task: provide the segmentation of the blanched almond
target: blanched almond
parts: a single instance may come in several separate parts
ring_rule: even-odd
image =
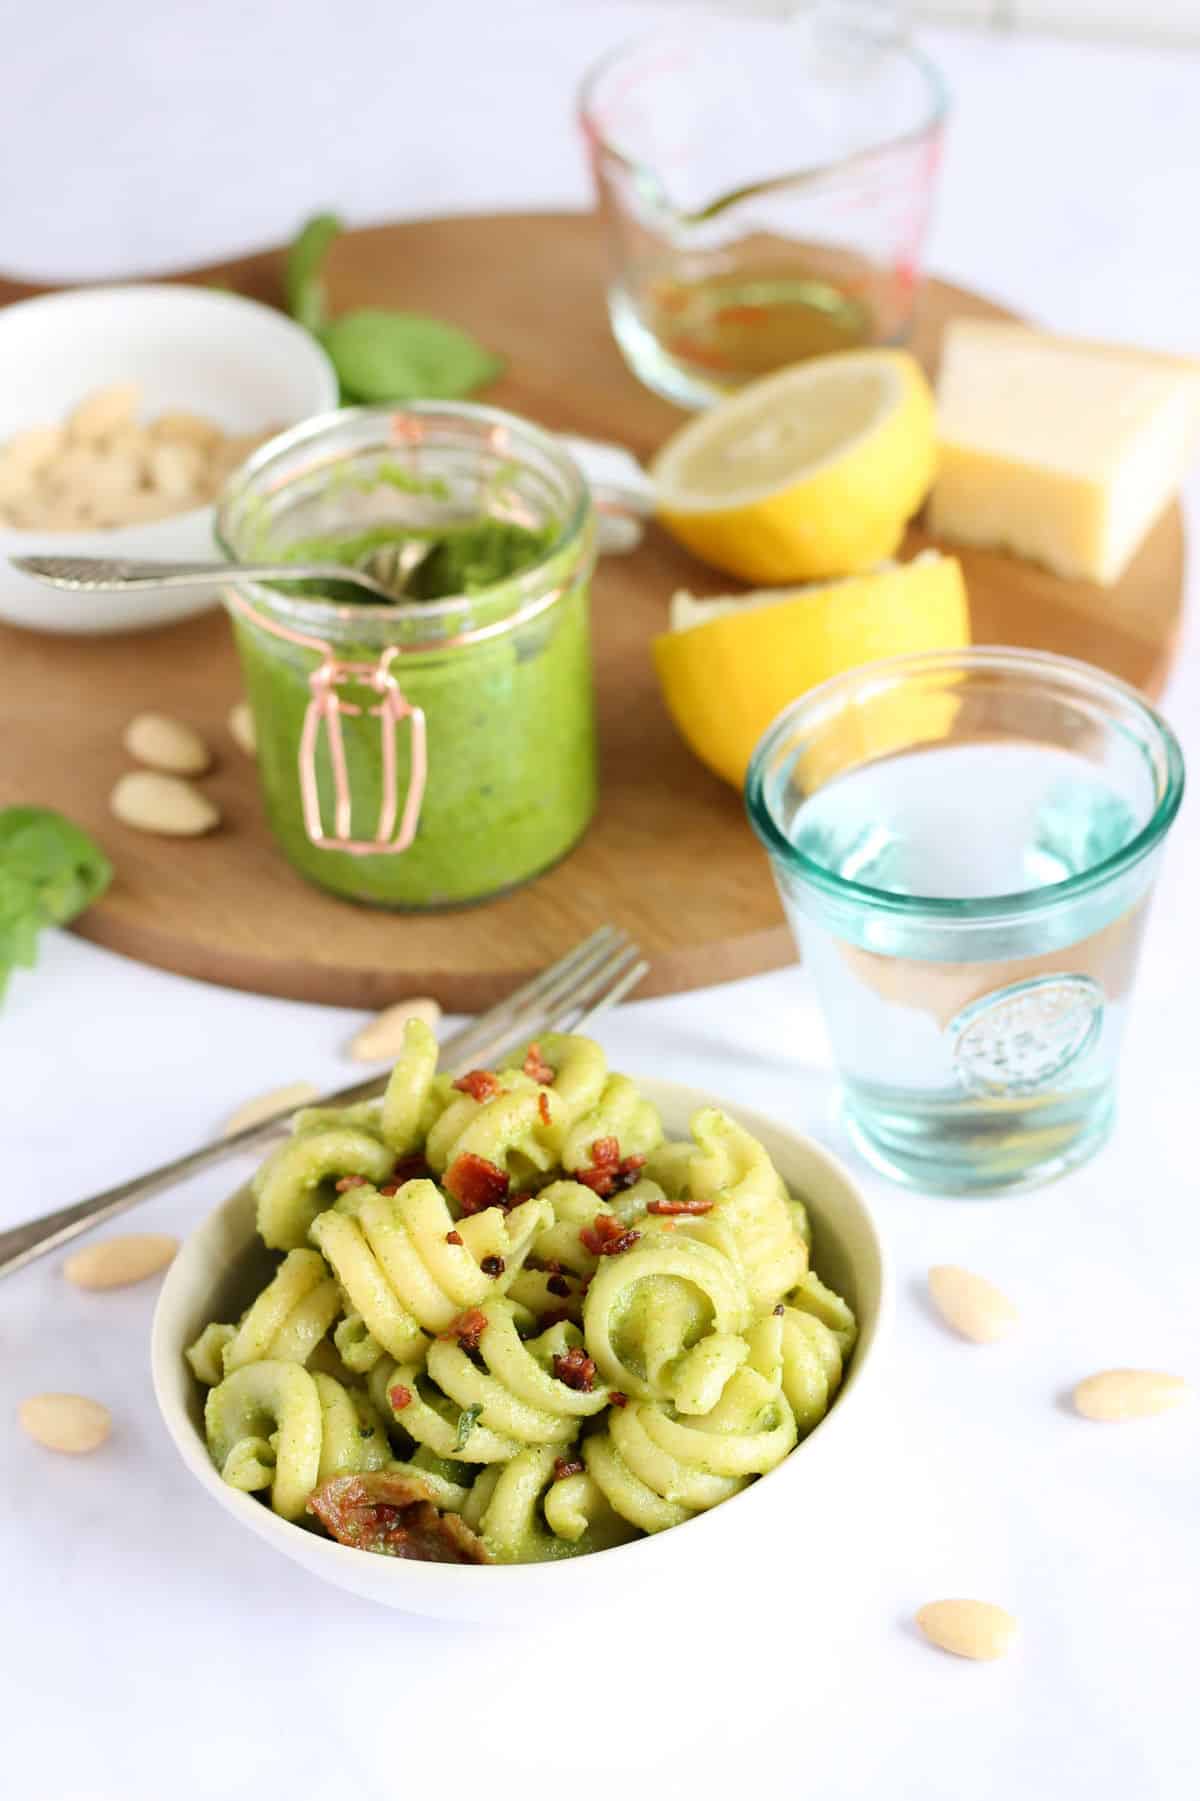
[[[209,798],[177,776],[149,771],[139,771],[122,776],[112,791],[110,806],[115,816],[128,826],[141,831],[170,836],[198,836],[215,828],[220,822],[220,812]]]
[[[0,455],[6,464],[31,474],[43,468],[63,446],[65,434],[62,427],[57,425],[31,426],[13,435],[0,448]]]
[[[89,1290],[100,1290],[135,1284],[157,1273],[171,1262],[178,1249],[178,1238],[165,1234],[130,1234],[109,1238],[83,1248],[66,1259],[63,1266],[64,1277],[78,1287]]]
[[[108,1438],[111,1428],[111,1417],[108,1409],[99,1402],[83,1396],[65,1393],[48,1392],[29,1397],[19,1405],[18,1421],[29,1436],[48,1449],[71,1454],[80,1454],[94,1451]]]
[[[1114,1369],[1095,1374],[1079,1383],[1073,1393],[1074,1406],[1081,1415],[1094,1421],[1114,1422],[1146,1417],[1168,1411],[1183,1404],[1191,1396],[1191,1390],[1185,1379],[1161,1372],[1131,1369]]]
[[[948,1599],[927,1604],[916,1613],[916,1623],[926,1638],[937,1647],[956,1656],[973,1660],[994,1660],[1003,1656],[1010,1650],[1017,1633],[1017,1623],[1013,1616],[997,1605],[968,1599]]]
[[[410,1018],[421,1019],[435,1032],[441,1017],[441,1006],[431,997],[417,997],[391,1005],[360,1029],[349,1045],[349,1054],[355,1060],[363,1062],[389,1061],[398,1058],[403,1049],[405,1025]]]
[[[319,1098],[320,1090],[311,1082],[299,1081],[272,1090],[247,1100],[228,1118],[222,1130],[222,1136],[227,1137],[285,1110],[293,1111],[311,1103]]]
[[[253,714],[248,702],[242,701],[234,705],[228,716],[228,725],[231,735],[238,746],[245,754],[253,758],[257,753],[256,729]]]
[[[125,747],[136,759],[154,769],[180,775],[201,774],[211,766],[211,755],[205,741],[193,727],[169,716],[156,713],[142,713],[132,719],[126,728],[123,740]]]
[[[983,1277],[958,1266],[934,1266],[929,1270],[928,1285],[931,1299],[945,1322],[956,1332],[975,1343],[988,1343],[1000,1338],[1015,1325],[1019,1317],[1016,1308],[1002,1292]]]
[[[83,399],[68,416],[66,423],[67,435],[78,444],[94,444],[134,421],[141,399],[141,390],[137,383],[118,383],[94,391]]]

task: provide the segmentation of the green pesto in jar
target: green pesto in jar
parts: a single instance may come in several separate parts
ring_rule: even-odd
[[[300,736],[311,697],[308,675],[320,662],[316,653],[284,641],[238,615],[234,627],[256,726],[260,777],[269,822],[287,858],[302,875],[349,898],[404,909],[436,908],[476,901],[518,885],[555,863],[583,835],[595,806],[596,781],[587,584],[590,556],[580,565],[577,552],[552,554],[558,527],[535,530],[486,517],[429,533],[387,525],[291,543],[286,558],[357,563],[372,549],[418,537],[434,545],[411,578],[407,601],[487,593],[490,602],[506,582],[545,561],[546,588],[562,585],[561,595],[532,617],[479,642],[400,654],[391,665],[405,698],[425,712],[428,774],[415,839],[404,853],[356,855],[313,845],[305,829],[298,772]],[[376,692],[348,678],[338,683],[339,696],[365,712],[342,719],[355,839],[375,835],[382,797],[382,726],[364,710],[380,702]],[[354,642],[352,618],[334,646],[339,661],[377,665],[382,649],[377,626]],[[334,830],[334,792],[325,730],[321,730],[316,759],[324,831]],[[411,727],[405,720],[396,735],[400,811],[410,778]],[[308,582],[294,590],[338,602],[349,596]]]

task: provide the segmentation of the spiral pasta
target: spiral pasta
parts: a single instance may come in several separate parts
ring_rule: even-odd
[[[341,1542],[394,1555],[523,1562],[584,1554],[682,1523],[771,1471],[824,1416],[840,1388],[857,1332],[853,1311],[810,1267],[807,1208],[786,1189],[764,1148],[729,1116],[709,1107],[694,1116],[691,1141],[664,1141],[660,1116],[628,1077],[610,1072],[599,1046],[577,1035],[548,1034],[525,1049],[518,1067],[472,1072],[455,1082],[437,1071],[437,1043],[424,1025],[412,1021],[382,1099],[339,1110],[307,1109],[254,1178],[259,1236],[280,1255],[270,1279],[236,1322],[207,1324],[185,1355],[208,1392],[204,1413],[209,1451],[223,1478],[295,1521],[308,1513]]]
[[[681,1419],[660,1402],[635,1402],[609,1413],[606,1430],[584,1441],[583,1453],[588,1473],[616,1513],[647,1533],[672,1527],[736,1494],[752,1476],[764,1474],[777,1466],[796,1444],[797,1425],[782,1390],[745,1362],[733,1371],[712,1408],[695,1418]]]
[[[248,1492],[269,1488],[272,1510],[291,1520],[301,1517],[314,1487],[335,1475],[385,1467],[392,1454],[380,1420],[364,1394],[353,1394],[328,1374],[310,1374],[296,1363],[267,1359],[241,1366],[210,1391],[204,1413],[209,1450],[225,1481]]]
[[[648,1160],[647,1173],[661,1182],[670,1193],[713,1201],[712,1217],[727,1225],[733,1235],[752,1307],[757,1312],[771,1307],[803,1277],[808,1263],[807,1245],[800,1233],[787,1191],[764,1148],[746,1131],[718,1109],[704,1109],[691,1122],[695,1148],[668,1144]]]
[[[236,1327],[211,1323],[186,1354],[197,1376],[210,1385],[248,1363],[268,1358],[305,1364],[339,1315],[342,1299],[323,1259],[314,1251],[297,1249],[287,1254],[268,1286],[262,1291]]]
[[[442,1331],[461,1310],[505,1289],[517,1273],[537,1230],[551,1218],[549,1207],[535,1196],[505,1214],[495,1206],[456,1223],[444,1195],[431,1180],[414,1179],[389,1196],[366,1184],[352,1187],[312,1222],[312,1237],[331,1266],[350,1307],[374,1342],[394,1358],[404,1360],[421,1355],[428,1334]]]

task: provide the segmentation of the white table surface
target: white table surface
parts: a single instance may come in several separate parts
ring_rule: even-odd
[[[864,1176],[894,1261],[900,1299],[884,1397],[863,1425],[840,1492],[806,1496],[771,1592],[741,1592],[736,1566],[697,1568],[694,1607],[659,1618],[651,1594],[615,1596],[607,1613],[503,1632],[426,1624],[326,1589],[243,1533],[193,1486],[164,1437],[150,1395],[145,1346],[155,1286],[89,1297],[67,1286],[55,1258],[5,1283],[0,1301],[0,1791],[28,1801],[268,1801],[303,1793],[398,1795],[806,1795],[829,1801],[1184,1801],[1197,1793],[1196,1690],[1198,1415],[1105,1429],[1072,1418],[1061,1398],[1079,1376],[1106,1365],[1149,1365],[1200,1377],[1196,1314],[1196,916],[1200,863],[1193,802],[1172,838],[1129,1027],[1119,1132],[1094,1165],[1043,1194],[977,1205],[911,1195]],[[158,9],[115,0],[54,21],[44,7],[8,20],[0,156],[9,191],[3,255],[10,270],[64,276],[154,269],[280,238],[311,207],[336,202],[353,219],[470,208],[587,204],[584,172],[566,111],[575,73],[652,9],[610,5],[357,3],[340,27],[320,0]],[[929,32],[959,98],[930,266],[1068,329],[1194,351],[1200,275],[1195,212],[1200,56]],[[351,1015],[194,985],[53,935],[34,974],[16,976],[0,1019],[4,1224],[104,1186],[205,1136],[245,1096],[299,1076],[344,1081]],[[799,971],[628,1008],[602,1034],[613,1060],[743,1099],[837,1143],[821,1039]],[[933,1322],[921,1297],[924,1271],[941,1260],[979,1268],[1020,1300],[1024,1323],[1011,1342],[986,1350],[959,1344]],[[1000,1601],[1021,1618],[1021,1648],[1000,1666],[963,1665],[926,1649],[908,1623],[922,1601],[959,1593]],[[13,1420],[21,1396],[56,1387],[100,1396],[114,1411],[113,1439],[93,1458],[62,1460],[26,1441]],[[220,1173],[145,1209],[138,1224],[183,1233],[230,1188]],[[1166,703],[1189,754],[1200,755],[1200,669],[1189,633]]]

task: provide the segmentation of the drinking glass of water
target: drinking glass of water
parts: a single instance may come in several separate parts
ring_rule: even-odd
[[[756,749],[747,777],[747,804],[825,1012],[842,1081],[846,1122],[863,1155],[889,1176],[925,1190],[970,1194],[1033,1186],[1062,1174],[1095,1154],[1112,1126],[1119,1043],[1151,890],[1185,782],[1180,748],[1168,727],[1132,688],[1088,665],[1046,654],[999,647],[897,657],[838,677],[797,700],[775,721]]]

